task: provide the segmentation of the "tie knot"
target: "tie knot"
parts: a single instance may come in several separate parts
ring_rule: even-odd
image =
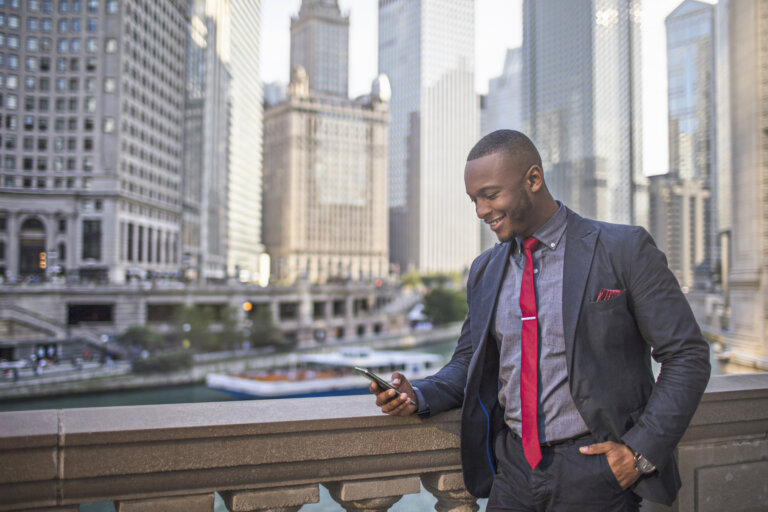
[[[539,240],[533,237],[530,237],[523,240],[523,246],[526,251],[533,251],[537,248],[539,244]]]

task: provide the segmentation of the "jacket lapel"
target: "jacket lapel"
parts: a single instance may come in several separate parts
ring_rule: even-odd
[[[511,250],[512,242],[508,242],[499,246],[492,256],[476,285],[475,289],[478,294],[477,300],[472,301],[476,304],[471,313],[472,320],[477,319],[479,329],[472,328],[472,339],[475,355],[470,363],[469,374],[474,375],[473,371],[478,364],[483,364],[485,344],[488,338],[499,292],[503,279],[506,266]],[[479,346],[484,350],[478,350]]]
[[[592,263],[598,235],[597,227],[568,209],[566,241],[566,252],[564,260],[562,313],[567,363],[571,376],[576,329],[584,298],[585,289]]]

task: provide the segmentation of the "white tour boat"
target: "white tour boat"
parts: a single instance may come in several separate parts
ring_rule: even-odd
[[[298,356],[296,364],[288,368],[229,374],[212,373],[207,375],[206,384],[210,388],[226,392],[239,398],[290,398],[362,394],[367,392],[370,381],[354,370],[355,366],[365,368],[388,380],[394,371],[399,371],[411,380],[425,377],[433,374],[441,367],[442,357],[436,354],[432,354],[396,351],[376,351],[369,348],[348,347],[332,353],[322,354],[307,354]]]

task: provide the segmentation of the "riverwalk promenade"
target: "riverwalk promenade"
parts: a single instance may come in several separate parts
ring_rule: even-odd
[[[247,350],[195,354],[192,368],[178,372],[158,374],[138,375],[131,373],[131,363],[126,361],[114,361],[108,364],[91,361],[82,363],[82,368],[77,369],[69,361],[45,366],[37,376],[31,367],[19,369],[18,380],[10,374],[0,381],[0,400],[18,399],[79,393],[89,393],[197,383],[204,382],[207,373],[228,372],[232,373],[286,366],[295,363],[298,353],[329,352],[344,346],[366,346],[377,349],[401,348],[418,346],[448,339],[456,339],[460,331],[460,322],[423,331],[416,331],[406,334],[371,335],[365,338],[297,349],[289,353],[281,353]]]

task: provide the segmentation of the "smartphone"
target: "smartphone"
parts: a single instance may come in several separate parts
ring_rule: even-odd
[[[391,389],[395,390],[398,395],[401,393],[391,384],[381,377],[372,372],[367,369],[358,367],[354,367],[354,371],[355,370],[362,375],[372,381],[376,383],[378,387],[382,390],[387,390]],[[409,404],[417,405],[414,401],[409,398],[407,400]]]
[[[354,370],[370,380],[376,383],[380,390],[386,390],[393,389],[399,393],[397,389],[384,379],[372,372],[367,369],[358,367],[354,367]]]

